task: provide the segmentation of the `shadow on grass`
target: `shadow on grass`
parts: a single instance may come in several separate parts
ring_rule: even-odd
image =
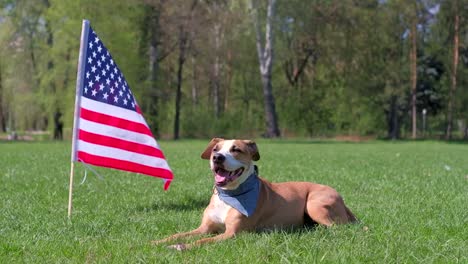
[[[151,205],[147,206],[140,205],[136,207],[136,212],[162,211],[183,211],[200,210],[200,213],[202,213],[201,210],[207,207],[209,203],[209,200],[200,198],[186,197],[186,198],[179,200],[157,201]]]

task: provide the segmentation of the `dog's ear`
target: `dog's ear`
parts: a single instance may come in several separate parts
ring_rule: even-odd
[[[245,142],[252,156],[252,160],[254,161],[258,161],[260,158],[260,156],[258,148],[255,142],[250,140],[246,140],[243,142]]]
[[[201,155],[201,158],[204,159],[209,160],[210,158],[213,147],[219,142],[225,139],[219,138],[213,138],[208,145],[204,151]]]

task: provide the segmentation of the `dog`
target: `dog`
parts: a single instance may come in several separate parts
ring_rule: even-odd
[[[199,227],[189,232],[179,233],[161,240],[153,241],[155,245],[190,237],[208,234],[218,234],[214,236],[200,239],[192,243],[185,244],[181,243],[169,246],[171,249],[184,250],[207,243],[217,242],[231,238],[244,231],[255,231],[282,228],[291,228],[304,226],[310,220],[314,223],[326,226],[356,222],[357,220],[353,213],[347,208],[338,192],[329,186],[307,182],[295,182],[271,183],[258,176],[258,170],[254,162],[260,160],[260,154],[255,142],[250,140],[227,140],[220,138],[213,138],[200,158],[209,160],[211,170],[214,174],[215,186],[209,205],[205,210]]]

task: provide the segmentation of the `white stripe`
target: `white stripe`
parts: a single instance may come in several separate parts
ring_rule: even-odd
[[[94,155],[121,160],[127,161],[139,164],[156,168],[160,168],[165,169],[171,171],[168,165],[166,160],[152,156],[141,154],[136,153],[116,148],[89,143],[78,139],[78,150]]]
[[[101,135],[115,138],[150,146],[160,149],[159,145],[153,137],[148,135],[119,128],[95,122],[80,118],[80,129],[88,132]]]
[[[120,118],[139,123],[143,124],[148,127],[148,126],[142,115],[134,111],[112,105],[89,99],[83,96],[81,100],[81,106],[86,109],[103,114],[114,116]]]

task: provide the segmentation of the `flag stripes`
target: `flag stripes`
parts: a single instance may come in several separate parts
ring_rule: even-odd
[[[118,145],[120,149],[131,151],[141,154],[152,156],[160,158],[165,158],[162,152],[158,149],[154,147],[146,145],[128,141],[120,139],[88,132],[84,130],[79,130],[79,140],[95,144],[99,144],[105,146],[112,147]]]
[[[152,176],[156,174],[158,178],[159,177],[169,180],[173,179],[172,173],[170,170],[154,167],[144,165],[137,163],[113,158],[109,157],[105,157],[100,155],[93,155],[82,151],[78,151],[78,158],[86,162],[91,160],[94,161],[92,164],[98,166],[106,167],[111,168],[134,172],[141,173]],[[164,189],[167,189],[166,185]]]
[[[93,132],[102,135],[112,135],[112,137],[123,139],[127,141],[143,144],[154,147],[159,148],[159,147],[153,138],[147,135],[134,132],[128,130],[122,129],[107,125],[105,125],[90,121],[86,120],[87,119],[80,118],[80,124],[82,128],[81,129],[89,132]]]
[[[152,134],[149,128],[144,124],[139,123],[113,116],[102,113],[95,112],[82,107],[80,117],[84,119],[98,123],[104,124],[118,128],[126,129],[135,132],[148,135],[152,137]]]

